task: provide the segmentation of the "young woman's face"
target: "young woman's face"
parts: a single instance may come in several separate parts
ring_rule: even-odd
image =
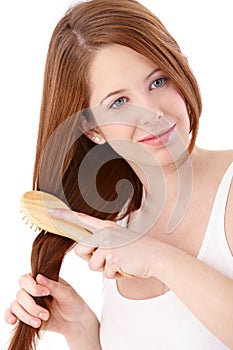
[[[109,142],[114,149],[126,159],[130,161],[151,163],[151,156],[160,164],[164,165],[179,157],[187,148],[189,143],[189,119],[185,103],[176,86],[167,75],[148,59],[129,48],[114,44],[99,51],[94,60],[90,72],[90,88],[91,92],[90,105],[100,133],[100,142]]]

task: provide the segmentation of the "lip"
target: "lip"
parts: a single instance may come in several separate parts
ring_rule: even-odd
[[[174,130],[176,126],[176,124],[173,125],[173,126],[168,129],[165,130],[160,132],[158,135],[151,135],[151,134],[139,140],[138,142],[147,144],[156,145],[162,145],[166,143],[170,140],[170,137]]]

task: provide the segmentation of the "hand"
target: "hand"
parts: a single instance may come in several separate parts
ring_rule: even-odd
[[[97,271],[102,271],[105,277],[110,278],[116,278],[123,277],[127,274],[143,278],[147,278],[153,276],[152,269],[152,265],[154,268],[156,255],[155,253],[156,245],[159,245],[158,241],[150,237],[141,235],[126,228],[124,228],[111,221],[97,219],[88,215],[76,213],[69,210],[57,209],[53,209],[50,213],[54,218],[65,220],[86,228],[94,234],[78,243],[74,249],[77,255],[88,261],[90,269]]]
[[[36,276],[36,282],[29,273],[21,277],[19,281],[21,288],[17,294],[16,299],[11,305],[10,309],[7,309],[5,313],[5,321],[11,324],[15,324],[18,319],[36,328],[40,327],[42,321],[47,321],[45,329],[63,334],[66,338],[77,337],[81,333],[83,334],[85,327],[89,335],[90,327],[96,327],[98,322],[96,317],[84,301],[68,283],[61,279],[57,282],[51,280],[41,275]],[[47,310],[36,304],[31,295],[36,296],[41,296],[52,295],[54,299],[53,300],[50,312]]]
[[[77,255],[88,261],[90,269],[94,271],[102,271],[105,278],[120,278],[124,277],[133,278],[133,277],[148,278],[154,276],[152,269],[154,258],[157,258],[154,254],[154,248],[155,240],[149,237],[144,236],[129,244],[116,248],[109,249],[101,248],[95,248],[81,244],[77,244],[75,248],[74,248]]]

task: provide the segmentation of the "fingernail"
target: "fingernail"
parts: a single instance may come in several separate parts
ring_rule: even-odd
[[[42,293],[42,296],[49,296],[50,295],[50,291],[48,290],[46,291],[45,289]]]
[[[43,284],[47,284],[48,283],[48,279],[44,276],[39,274],[38,276],[39,282]]]
[[[9,324],[13,324],[15,320],[14,319],[11,315],[7,320],[7,321]]]
[[[48,315],[45,313],[40,313],[39,315],[40,319],[45,320],[45,322],[48,318]]]
[[[57,213],[56,209],[50,208],[47,209],[48,214],[52,216]]]
[[[74,213],[78,216],[84,217],[87,216],[85,213],[79,212]]]
[[[29,321],[32,326],[35,327],[39,327],[40,324],[39,321],[32,319]]]
[[[106,260],[108,260],[108,261],[113,259],[113,258],[112,254],[107,254],[106,256]]]

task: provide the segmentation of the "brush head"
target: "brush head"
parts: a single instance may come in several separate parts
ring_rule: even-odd
[[[61,209],[71,210],[65,203],[55,196],[45,192],[39,191],[30,191],[23,194],[20,203],[22,212],[26,221],[31,223],[31,228],[36,228],[36,230],[42,230],[62,236],[69,238],[75,241],[79,242],[83,239],[88,237],[92,233],[82,227],[77,225],[60,219],[52,218],[48,213],[48,209],[58,208]]]

